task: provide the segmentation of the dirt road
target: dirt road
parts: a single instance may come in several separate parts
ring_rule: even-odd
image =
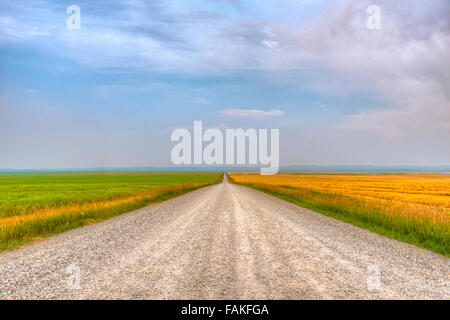
[[[0,299],[30,298],[89,299],[97,298],[124,299],[269,299],[426,298],[449,299],[449,259],[426,250],[392,240],[348,224],[335,220],[245,187],[233,185],[226,182],[201,189],[165,202],[137,210],[97,224],[73,230],[56,236],[45,241],[0,254]]]

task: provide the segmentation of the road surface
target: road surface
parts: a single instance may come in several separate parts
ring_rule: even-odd
[[[0,253],[0,298],[5,299],[107,299],[373,299],[426,298],[449,299],[449,259],[437,254],[375,234],[363,229],[330,218],[246,187],[229,184],[226,180],[220,184],[208,187],[95,224],[60,234],[49,239],[12,251]]]

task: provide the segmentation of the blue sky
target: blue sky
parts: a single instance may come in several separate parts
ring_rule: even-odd
[[[450,165],[450,64],[449,60],[450,36],[449,22],[450,6],[447,0],[421,1],[311,1],[235,1],[231,0],[175,1],[68,1],[28,0],[23,2],[1,1],[0,7],[0,168],[77,168],[81,167],[170,165],[170,133],[175,128],[192,126],[194,120],[203,120],[205,126],[223,128],[280,128],[280,160],[282,165],[343,165],[360,164],[383,165]],[[367,7],[375,2],[381,8],[381,30],[370,30],[366,27]],[[81,8],[81,30],[68,30],[66,7],[75,4]]]

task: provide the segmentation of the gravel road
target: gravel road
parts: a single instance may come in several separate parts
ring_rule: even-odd
[[[0,254],[0,298],[5,299],[248,299],[412,299],[426,298],[449,299],[449,259],[434,253],[372,233],[366,230],[344,223],[248,188],[230,184],[225,180],[222,184],[211,186],[92,225],[66,232],[40,242]]]

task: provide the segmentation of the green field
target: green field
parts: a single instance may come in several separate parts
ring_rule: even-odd
[[[126,212],[188,192],[203,186],[219,182],[222,176],[218,173],[171,173],[127,172],[84,173],[10,173],[0,174],[0,250],[11,248],[38,238],[44,237],[73,228],[103,220],[116,215]]]

